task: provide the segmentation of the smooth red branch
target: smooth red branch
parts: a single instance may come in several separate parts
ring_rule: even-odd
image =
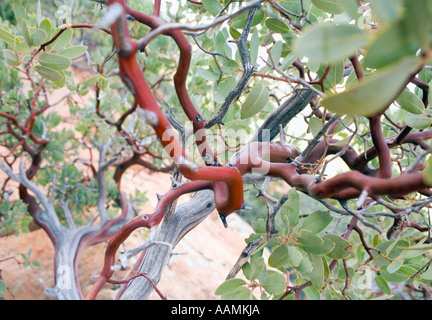
[[[120,75],[123,81],[135,98],[142,111],[141,115],[145,117],[152,126],[159,140],[169,155],[177,164],[181,173],[187,178],[191,180],[203,180],[212,181],[215,193],[215,200],[218,211],[223,214],[229,214],[240,209],[243,203],[243,184],[240,172],[234,167],[224,166],[212,167],[214,166],[202,167],[188,162],[185,152],[182,146],[175,136],[172,128],[169,122],[161,110],[149,86],[137,61],[136,56],[137,48],[136,43],[131,40],[128,32],[125,13],[129,11],[123,0],[111,0],[108,5],[119,4],[124,8],[122,19],[123,23],[114,23],[111,27],[114,43],[118,47],[125,43],[131,48],[131,52],[125,52],[119,51],[118,55],[119,59]],[[179,74],[176,87],[180,89],[179,99],[188,98],[187,92],[184,86],[185,73],[189,67],[190,55],[187,55],[186,68],[181,67],[177,73]],[[198,123],[199,127],[203,126],[203,120],[196,117],[200,114],[195,114],[193,110],[195,110],[189,101],[184,101],[183,108],[186,114],[190,117],[195,117],[195,124]],[[208,152],[207,148],[202,149],[201,144],[197,141],[198,146],[201,152]],[[184,45],[182,52],[184,53],[186,48],[190,52],[190,47]],[[141,15],[142,22],[148,16]],[[205,139],[200,142],[205,143]],[[119,29],[120,24],[123,28]]]

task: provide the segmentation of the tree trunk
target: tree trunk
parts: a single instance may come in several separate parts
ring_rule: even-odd
[[[156,241],[163,242],[172,246],[156,244],[151,246],[145,254],[144,258],[137,269],[137,273],[144,273],[156,284],[159,282],[162,272],[172,253],[172,250],[185,234],[192,229],[207,217],[215,209],[214,202],[213,191],[209,190],[201,190],[188,202],[178,206],[171,216],[166,216],[161,225],[158,231]],[[153,286],[145,277],[137,277],[130,282],[119,298],[123,300],[142,300],[147,299],[153,290]]]
[[[46,288],[46,294],[58,300],[78,300],[82,299],[81,293],[76,275],[76,271],[75,264],[79,247],[81,236],[78,237],[76,232],[68,231],[58,239],[57,248],[55,255],[55,284],[54,288]]]

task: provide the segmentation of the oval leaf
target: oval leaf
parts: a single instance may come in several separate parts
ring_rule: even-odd
[[[37,71],[40,75],[48,80],[54,81],[59,82],[57,81],[62,81],[63,77],[61,73],[52,69],[51,68],[40,65],[38,65],[34,67],[35,71]]]
[[[428,270],[421,275],[421,278],[427,280],[432,280],[432,269],[429,268]]]
[[[301,56],[305,56],[314,61],[323,63],[334,62],[342,60],[353,54],[367,42],[367,38],[365,33],[353,25],[341,25],[325,24],[310,28],[295,42],[294,49]]]
[[[73,36],[73,29],[67,29],[63,31],[63,32],[59,28],[54,32],[55,36],[54,37],[60,32],[62,32],[59,36],[58,37],[50,47],[52,49],[57,51],[59,50],[63,50],[66,45],[70,42]]]
[[[222,4],[216,0],[202,0],[202,2],[205,8],[208,12],[214,16],[216,16],[223,8]]]
[[[419,97],[413,93],[408,90],[404,90],[401,95],[400,95],[396,101],[401,107],[402,108],[407,111],[414,114],[423,114],[425,109],[425,107],[423,103]]]
[[[267,103],[269,99],[269,92],[263,83],[259,82],[255,86],[251,91],[247,97],[241,108],[241,118],[244,119],[252,117],[263,109]]]
[[[258,62],[257,61],[259,50],[259,44],[260,46],[259,39],[259,35],[257,29],[255,29],[252,35],[250,45],[250,59],[252,64],[254,65]],[[432,91],[431,89],[430,92]]]
[[[316,234],[320,233],[322,231],[330,224],[333,219],[330,214],[326,211],[317,211],[307,216],[309,217],[307,217],[304,221],[302,227],[304,229],[306,229]]]
[[[424,183],[428,185],[428,186],[432,186],[432,156],[429,156],[429,157],[426,163],[426,167],[424,171],[423,179]]]
[[[310,280],[315,288],[319,290],[321,289],[324,283],[324,265],[323,261],[321,257],[316,255],[310,255],[310,258],[313,268],[310,274]]]
[[[21,22],[21,20],[26,19],[26,15],[27,16],[25,11],[26,11],[20,0],[14,0],[16,1],[12,1],[12,4],[15,17],[17,21],[17,22]]]
[[[328,240],[329,240],[334,243],[334,247],[332,251],[327,254],[330,258],[335,259],[344,259],[348,257],[351,253],[353,249],[351,244],[340,236],[335,234],[327,234],[322,237],[322,238]]]
[[[271,60],[269,56],[268,62],[271,66],[273,63],[277,66],[279,63],[279,62],[282,52],[282,41],[277,41],[273,46],[270,52]]]
[[[391,293],[391,291],[389,287],[387,282],[380,276],[377,275],[375,278],[375,282],[376,284],[382,292],[383,292],[390,295]]]
[[[397,271],[402,266],[403,262],[403,261],[399,259],[394,261],[387,266],[387,270],[389,273],[393,273]]]
[[[271,267],[277,268],[281,268],[285,266],[288,262],[289,261],[288,252],[288,247],[284,244],[282,244],[273,251],[269,257],[268,262]]]
[[[297,223],[299,216],[301,208],[301,204],[300,197],[295,188],[291,188],[288,192],[288,196],[289,196],[288,200],[284,203],[280,210],[281,214],[281,216],[287,218],[283,220],[287,222],[287,229],[290,228],[294,227]]]
[[[18,56],[12,51],[7,49],[3,49],[3,55],[6,61],[6,63],[10,65],[15,67],[20,65],[20,62]]]
[[[39,28],[43,30],[44,30],[47,35],[48,38],[50,38],[52,33],[52,26],[50,20],[49,20],[46,18],[44,18],[39,25]]]
[[[327,97],[322,100],[322,105],[326,107],[330,111],[340,115],[345,114],[356,116],[369,116],[378,113],[388,106],[396,97],[398,93],[405,85],[411,73],[418,64],[418,60],[414,57],[405,59],[397,64],[383,69],[376,72],[362,81],[354,84],[347,90],[341,93],[332,95]]]
[[[81,45],[76,45],[78,46],[73,46],[66,49],[60,52],[59,51],[59,55],[63,56],[70,59],[74,59],[79,57],[83,55],[87,50],[87,46]]]
[[[15,37],[15,36],[8,31],[2,28],[0,28],[0,40],[2,40],[9,44],[9,45],[13,47],[14,43],[16,42]]]
[[[30,36],[26,21],[24,20],[22,20],[20,25],[22,34],[25,40],[25,41],[30,48],[32,45],[31,37]]]
[[[63,56],[49,53],[42,53],[39,57],[39,63],[46,67],[56,70],[60,71],[66,69],[71,66],[72,63],[70,59]]]
[[[249,280],[254,280],[258,278],[265,268],[265,263],[263,258],[255,255],[256,256],[252,256],[250,262],[250,276]]]
[[[416,43],[414,37],[409,33],[403,20],[398,20],[398,21],[384,29],[378,35],[373,41],[369,47],[364,60],[364,65],[370,68],[381,68],[397,62],[407,56],[415,54],[419,48],[419,44]]]
[[[243,29],[246,23],[248,16],[248,10],[237,15],[231,19],[230,18],[231,27],[237,29]],[[265,15],[264,11],[258,10],[260,11],[257,11],[252,22],[252,27],[257,25],[263,20]]]
[[[340,14],[344,12],[344,9],[342,5],[339,0],[311,0],[314,6],[315,6],[323,11],[327,12],[331,14]]]
[[[211,81],[219,80],[221,75],[212,71],[211,69],[206,69],[199,67],[198,67],[197,71],[200,76],[206,80]]]
[[[290,30],[289,26],[285,23],[275,18],[269,18],[265,20],[265,24],[268,29],[273,32],[278,33],[284,34],[290,32]]]
[[[32,43],[34,46],[38,46],[40,45],[47,39],[47,35],[45,31],[41,29],[37,29],[30,35]]]
[[[420,130],[429,128],[432,124],[432,119],[422,114],[417,114],[407,113],[405,117],[405,122],[409,127]]]
[[[297,248],[293,246],[289,246],[288,249],[288,256],[289,264],[294,267],[299,267],[303,259],[303,255],[301,253]]]
[[[334,244],[330,241],[322,238],[310,231],[303,228],[297,238],[299,242],[300,247],[305,251],[312,254],[317,255],[321,255],[328,254],[334,248]]]
[[[266,291],[270,294],[276,294],[284,291],[286,287],[285,281],[285,277],[283,274],[276,272],[269,272],[267,278],[263,281],[262,285],[265,291]]]
[[[53,81],[54,86],[57,88],[61,88],[65,86],[66,82],[66,77],[64,71],[59,71],[60,75],[61,73],[62,79],[59,81]]]
[[[225,295],[233,292],[241,287],[247,283],[244,280],[236,278],[232,278],[232,279],[227,280],[220,285],[219,286],[216,290],[215,293],[217,295]]]

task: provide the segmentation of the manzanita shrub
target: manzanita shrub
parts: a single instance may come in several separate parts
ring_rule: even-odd
[[[0,5],[0,40],[2,51],[0,67],[0,123],[2,186],[0,209],[2,234],[29,232],[30,221],[46,231],[55,248],[55,286],[46,293],[58,299],[94,299],[107,281],[121,285],[117,299],[145,299],[156,288],[164,266],[177,242],[216,208],[224,225],[229,226],[229,215],[238,211],[254,228],[227,279],[214,292],[223,299],[422,299],[431,297],[431,221],[429,211],[432,200],[431,124],[432,46],[432,0],[365,1],[351,0],[244,0],[157,0],[153,1],[97,0],[38,2],[18,0]],[[154,213],[142,213],[138,205],[147,199],[142,185],[131,186],[129,173],[132,166],[173,174],[165,195],[159,195]],[[91,291],[83,293],[76,278],[79,255],[89,246],[108,240],[103,267]],[[118,248],[133,232],[149,228],[144,245],[117,258]],[[112,280],[116,270],[129,267],[128,257],[141,255],[125,280]],[[196,196],[182,206],[174,206],[180,195],[197,192]],[[7,279],[0,278],[0,294],[8,292]]]

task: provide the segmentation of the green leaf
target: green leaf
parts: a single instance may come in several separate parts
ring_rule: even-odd
[[[306,253],[305,254],[304,252],[302,260],[300,264],[296,269],[296,270],[300,272],[309,273],[311,272],[313,268],[312,263],[309,257]]]
[[[285,281],[285,277],[283,274],[276,272],[268,271],[268,275],[264,281],[263,280],[262,285],[265,291],[266,291],[270,294],[275,294],[280,293],[284,291],[286,287]]]
[[[216,73],[209,69],[206,69],[199,67],[197,69],[198,74],[203,78],[206,80],[211,81],[219,80],[220,76],[220,74]]]
[[[58,71],[66,69],[71,66],[72,62],[70,59],[60,55],[48,53],[42,53],[39,57],[38,62],[44,66]]]
[[[7,49],[3,49],[3,55],[6,61],[6,63],[10,65],[15,67],[20,65],[21,64],[17,55],[12,51]]]
[[[344,62],[342,61],[338,61],[331,64],[327,76],[324,81],[324,84],[327,88],[332,89],[338,84],[340,83],[343,78],[345,68],[344,66]]]
[[[260,43],[259,42],[259,34],[257,29],[255,29],[252,35],[250,43],[250,59],[252,64],[254,65],[258,62],[257,61],[259,50]]]
[[[54,81],[59,82],[57,81],[62,81],[63,77],[61,73],[52,69],[51,68],[40,65],[36,65],[34,68],[40,75],[48,80]]]
[[[398,19],[403,11],[402,4],[402,0],[370,0],[369,2],[372,9],[374,13],[383,24],[386,22],[390,22]]]
[[[290,32],[290,27],[285,23],[275,18],[269,18],[265,20],[265,24],[268,29],[273,32],[278,33],[284,34]]]
[[[269,92],[265,85],[261,82],[258,82],[255,86],[251,91],[247,97],[241,108],[241,119],[249,118],[255,115],[261,111],[266,105],[269,99]]]
[[[327,63],[336,62],[345,59],[353,54],[364,45],[366,44],[367,40],[366,34],[355,26],[351,25],[322,24],[310,28],[295,42],[294,47],[299,56],[305,56],[312,60],[323,63]]]
[[[410,37],[414,38],[420,45],[424,50],[430,48],[431,35],[432,5],[432,1],[416,0],[405,0],[404,5],[406,21],[406,26],[409,32]]]
[[[392,65],[376,72],[367,77],[364,80],[354,84],[348,89],[341,93],[328,96],[322,100],[322,105],[326,107],[330,111],[340,115],[345,114],[356,116],[360,115],[365,116],[371,116],[381,111],[390,105],[390,104],[405,85],[410,75],[418,64],[418,60],[414,57],[403,60],[395,65]]]
[[[407,56],[411,56],[415,54],[419,48],[419,45],[413,37],[408,33],[405,20],[398,20],[384,29],[378,34],[369,47],[364,60],[364,66],[375,69],[380,68],[393,64]]]
[[[404,265],[400,267],[398,271],[399,272],[402,274],[406,275],[410,277],[414,275],[418,270],[413,267],[406,265]]]
[[[252,227],[255,233],[265,233],[266,231],[266,223],[264,219],[257,219],[253,221],[252,222]]]
[[[228,31],[227,33],[225,29],[223,29],[214,36],[214,40],[215,48],[216,51],[223,54],[228,57],[228,58],[232,56],[232,50],[227,43],[228,35]]]
[[[432,124],[432,119],[425,115],[421,114],[417,114],[407,113],[404,120],[407,125],[415,129],[420,129],[420,130],[429,128]]]
[[[420,278],[427,280],[432,280],[432,268],[430,268],[420,276],[422,277]]]
[[[66,77],[64,71],[63,72],[62,70],[58,72],[62,75],[62,79],[59,81],[53,81],[54,86],[57,88],[63,88],[65,86],[66,82]]]
[[[223,64],[221,67],[222,71],[227,74],[231,74],[235,72],[239,69],[239,65],[238,64],[235,60],[222,58]]]
[[[246,23],[248,16],[248,11],[245,11],[234,17],[230,20],[231,26],[232,28],[239,29],[243,29]],[[252,27],[257,25],[261,23],[265,16],[263,11],[259,10],[260,11],[257,11],[252,22]]]
[[[214,97],[214,101],[218,103],[223,103],[230,92],[233,90],[237,83],[237,81],[234,77],[228,76],[223,81],[219,82],[219,86],[218,84],[217,89],[213,96]],[[208,75],[207,77],[208,77],[212,75]]]
[[[288,246],[288,262],[291,266],[296,267],[300,266],[301,263],[303,259],[303,255],[301,254],[300,250],[295,247],[296,246]]]
[[[432,90],[428,90],[428,101],[430,106],[432,103],[431,104],[432,100]],[[431,81],[428,83],[430,89],[431,87],[432,89],[432,81]]]
[[[424,170],[423,180],[426,185],[431,186],[432,186],[432,156],[429,156],[429,157],[426,163],[426,167]]]
[[[0,40],[2,40],[4,41],[12,47],[14,47],[14,45],[16,41],[15,36],[8,31],[3,28],[0,28]]]
[[[351,243],[344,239],[340,236],[335,234],[327,234],[321,237],[324,239],[329,240],[334,243],[334,247],[332,251],[327,254],[330,258],[335,259],[346,259],[351,253],[353,249]]]
[[[331,14],[340,14],[344,12],[344,9],[340,2],[340,0],[311,0],[312,4],[317,7],[317,8],[322,10]]]
[[[222,4],[219,1],[215,0],[203,0],[202,2],[205,8],[208,12],[214,16],[216,16],[223,8]]]
[[[289,261],[288,251],[288,247],[284,244],[283,244],[279,246],[274,250],[273,251],[269,257],[268,262],[271,267],[277,268],[281,268],[285,266]]]
[[[249,280],[254,280],[258,278],[265,268],[265,264],[264,260],[261,256],[255,255],[254,254],[251,258],[250,263],[250,267]]]
[[[375,282],[381,291],[387,294],[391,295],[391,291],[388,285],[388,284],[381,276],[377,275],[375,278]]]
[[[215,292],[216,295],[224,295],[229,294],[233,292],[241,287],[247,283],[244,280],[236,278],[232,278],[225,281],[220,285],[218,287]]]
[[[304,287],[303,291],[308,299],[309,300],[320,300],[321,296],[320,295],[319,289],[318,291],[314,286],[309,286],[305,288]]]
[[[387,270],[389,273],[393,273],[397,271],[402,266],[403,262],[403,261],[399,259],[394,261],[387,266]]]
[[[320,233],[322,231],[330,224],[333,219],[331,215],[326,211],[317,211],[307,216],[302,225],[302,229],[306,229],[316,234]]]
[[[49,20],[46,18],[42,20],[39,25],[39,28],[45,31],[46,34],[48,39],[51,37],[52,31],[52,26],[50,20]]]
[[[312,254],[317,255],[322,255],[330,253],[334,247],[334,243],[328,240],[322,238],[310,231],[303,228],[297,237],[300,247],[305,251]]]
[[[241,37],[241,33],[238,30],[231,27],[229,27],[229,33],[233,39],[239,39]]]
[[[386,281],[392,283],[401,283],[408,280],[409,278],[410,277],[406,275],[398,272],[396,271],[392,273],[389,272],[385,270],[380,270],[380,276]],[[391,264],[387,267],[388,270],[388,268]]]
[[[309,255],[313,268],[309,276],[310,276],[310,280],[315,288],[319,290],[321,289],[324,283],[324,266],[322,258],[319,256],[315,255],[311,254],[313,255]]]
[[[296,53],[297,52],[290,52],[284,59],[282,62],[281,66],[281,70],[285,71],[286,70],[295,62],[298,57]]]
[[[38,46],[45,42],[47,38],[47,36],[46,32],[42,29],[37,29],[30,36],[32,44],[35,46]]]
[[[282,41],[277,41],[273,46],[271,50],[270,51],[271,61],[269,56],[268,62],[272,65],[271,59],[275,65],[276,66],[278,66],[279,62],[282,52]]]
[[[289,199],[288,197],[288,199],[281,208],[280,210],[282,218],[283,216],[287,217],[288,218],[283,220],[286,221],[290,224],[288,226],[287,224],[287,229],[294,227],[297,223],[300,212],[301,205],[300,198],[300,197],[295,188],[291,188],[288,192]]]
[[[353,19],[357,21],[361,16],[361,10],[359,10],[359,6],[357,0],[339,0],[340,4],[343,8],[345,14],[346,14]]]
[[[70,42],[73,36],[73,29],[66,29],[66,30],[62,32],[59,36],[50,47],[53,50],[59,51],[64,49],[66,45]],[[61,32],[61,29],[57,28],[57,31],[54,32],[54,37],[59,33],[57,32]]]
[[[399,105],[405,110],[411,113],[416,114],[423,114],[425,109],[424,105],[420,98],[416,95],[407,89],[402,92],[402,93],[396,100]]]
[[[25,20],[21,20],[20,26],[22,34],[28,46],[31,47],[32,45],[31,37],[30,36],[26,21]]]
[[[12,1],[14,14],[16,19],[18,23],[21,23],[22,20],[26,19],[27,15],[26,14],[25,9],[20,0],[14,0]]]
[[[59,55],[63,56],[70,59],[74,59],[79,57],[83,55],[87,50],[87,46],[81,45],[76,45],[78,46],[73,46],[59,52]]]

